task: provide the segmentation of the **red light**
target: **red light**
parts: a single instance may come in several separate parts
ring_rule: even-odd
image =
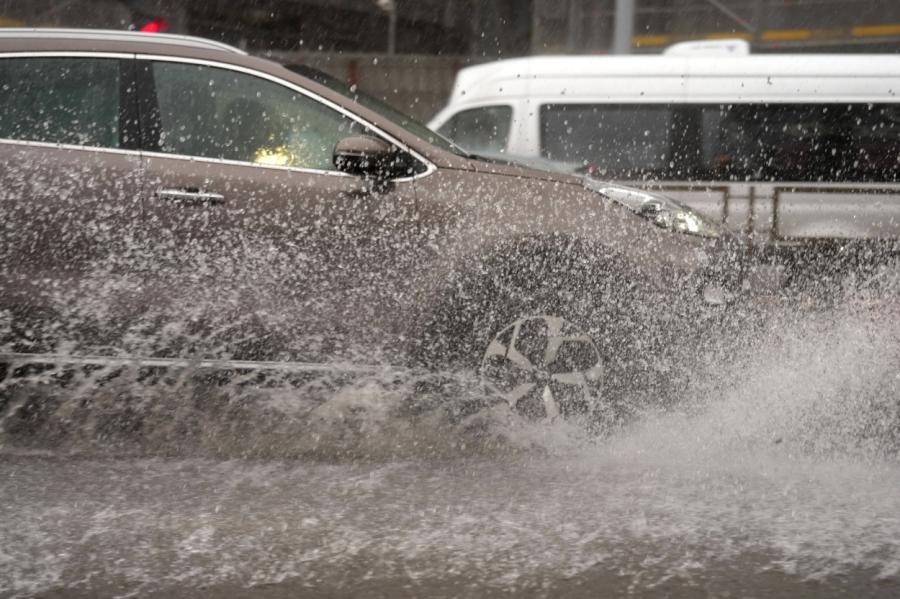
[[[168,28],[168,23],[165,19],[161,18],[150,21],[138,30],[142,32],[153,33],[158,33],[166,31]]]

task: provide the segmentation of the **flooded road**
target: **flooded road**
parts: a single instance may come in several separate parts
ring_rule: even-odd
[[[88,460],[6,459],[3,464],[4,588],[22,596],[172,596],[319,596],[482,596],[486,595],[571,596],[626,594],[637,596],[897,596],[900,561],[900,468],[842,463],[818,464],[776,456],[720,456],[730,464],[717,468],[696,463],[674,464],[606,449],[564,457],[505,460],[463,460],[453,463],[408,461],[379,465],[220,462],[203,460]]]
[[[423,399],[423,390],[383,380],[281,390],[254,389],[255,404],[246,393],[200,400],[160,389],[143,398],[144,421],[127,428],[123,410],[110,411],[104,386],[80,394],[76,407],[69,405],[79,386],[61,391],[53,412],[23,434],[21,421],[6,420],[0,469],[0,594],[5,597],[600,597],[900,597],[900,450],[896,335],[889,323],[850,317],[780,332],[744,352],[722,357],[714,366],[715,377],[698,377],[682,405],[645,416],[598,437],[567,423],[526,423],[497,411],[463,418],[444,409],[410,411],[409,401]],[[205,418],[188,413],[203,403]],[[209,410],[214,398],[230,408]]]

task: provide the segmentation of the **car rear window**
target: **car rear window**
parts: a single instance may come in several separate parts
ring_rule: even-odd
[[[30,57],[0,59],[0,138],[18,140],[113,148],[119,147],[119,60],[115,59]]]

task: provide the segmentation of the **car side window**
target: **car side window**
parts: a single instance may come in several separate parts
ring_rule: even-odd
[[[31,57],[0,59],[0,138],[15,140],[56,143],[109,148],[119,148],[120,60],[107,58]]]
[[[461,147],[469,151],[477,153],[499,153],[506,150],[510,131],[512,109],[508,106],[487,106],[462,111],[456,114],[440,127],[438,132],[453,141]]]
[[[158,148],[160,152],[206,158],[234,160],[263,165],[285,166],[334,171],[333,150],[338,141],[354,133],[358,125],[345,115],[309,97],[271,81],[251,75],[226,69],[193,64],[153,62],[152,73],[157,97],[159,120]]]

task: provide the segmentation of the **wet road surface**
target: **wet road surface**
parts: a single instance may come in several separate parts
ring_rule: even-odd
[[[498,412],[467,420],[405,411],[411,389],[389,382],[266,391],[255,405],[245,395],[194,401],[185,396],[165,396],[168,386],[144,398],[145,420],[129,428],[121,394],[106,403],[107,387],[84,391],[74,406],[59,398],[50,417],[21,437],[7,417],[0,467],[0,597],[18,597],[886,597],[900,597],[900,419],[895,332],[891,327],[849,320],[768,341],[763,349],[715,365],[716,379],[697,382],[688,399],[676,409],[647,415],[604,436],[589,436],[570,423],[523,423]],[[192,417],[187,406],[199,407],[206,418]],[[209,410],[213,401],[223,400],[229,409]]]

